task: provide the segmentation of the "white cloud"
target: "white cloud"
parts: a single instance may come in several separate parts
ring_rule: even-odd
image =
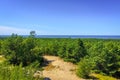
[[[32,29],[19,28],[12,27],[6,26],[0,26],[0,35],[11,35],[13,33],[20,35],[29,35],[29,33],[31,30]],[[44,32],[42,31],[35,30],[37,34],[44,34]]]

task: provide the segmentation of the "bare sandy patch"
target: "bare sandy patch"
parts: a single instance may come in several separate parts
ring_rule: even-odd
[[[46,77],[50,78],[52,80],[81,80],[78,76],[77,77],[75,73],[76,67],[77,66],[69,62],[65,62],[61,59],[59,57],[53,56],[44,56],[44,58],[48,60],[49,61],[51,62],[45,67],[44,66],[43,76]]]

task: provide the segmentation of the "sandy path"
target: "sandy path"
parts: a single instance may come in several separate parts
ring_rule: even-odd
[[[51,61],[51,62],[48,66],[44,67],[43,76],[46,77],[50,78],[52,80],[79,80],[81,79],[77,77],[75,73],[75,70],[76,66],[71,63],[65,62],[61,59],[59,57],[53,56],[45,56],[43,57],[49,61]]]

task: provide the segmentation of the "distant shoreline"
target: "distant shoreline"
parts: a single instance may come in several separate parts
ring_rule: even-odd
[[[90,38],[103,39],[120,39],[120,35],[37,35],[34,37],[39,38]],[[3,37],[1,38],[12,36],[10,35],[0,35],[0,37]],[[27,37],[30,35],[21,35],[19,36]]]

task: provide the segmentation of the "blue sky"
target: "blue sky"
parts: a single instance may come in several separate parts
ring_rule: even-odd
[[[0,35],[6,35],[14,33],[16,33],[20,35],[27,34],[32,30],[35,30],[37,35],[120,35],[120,0],[0,0]]]

